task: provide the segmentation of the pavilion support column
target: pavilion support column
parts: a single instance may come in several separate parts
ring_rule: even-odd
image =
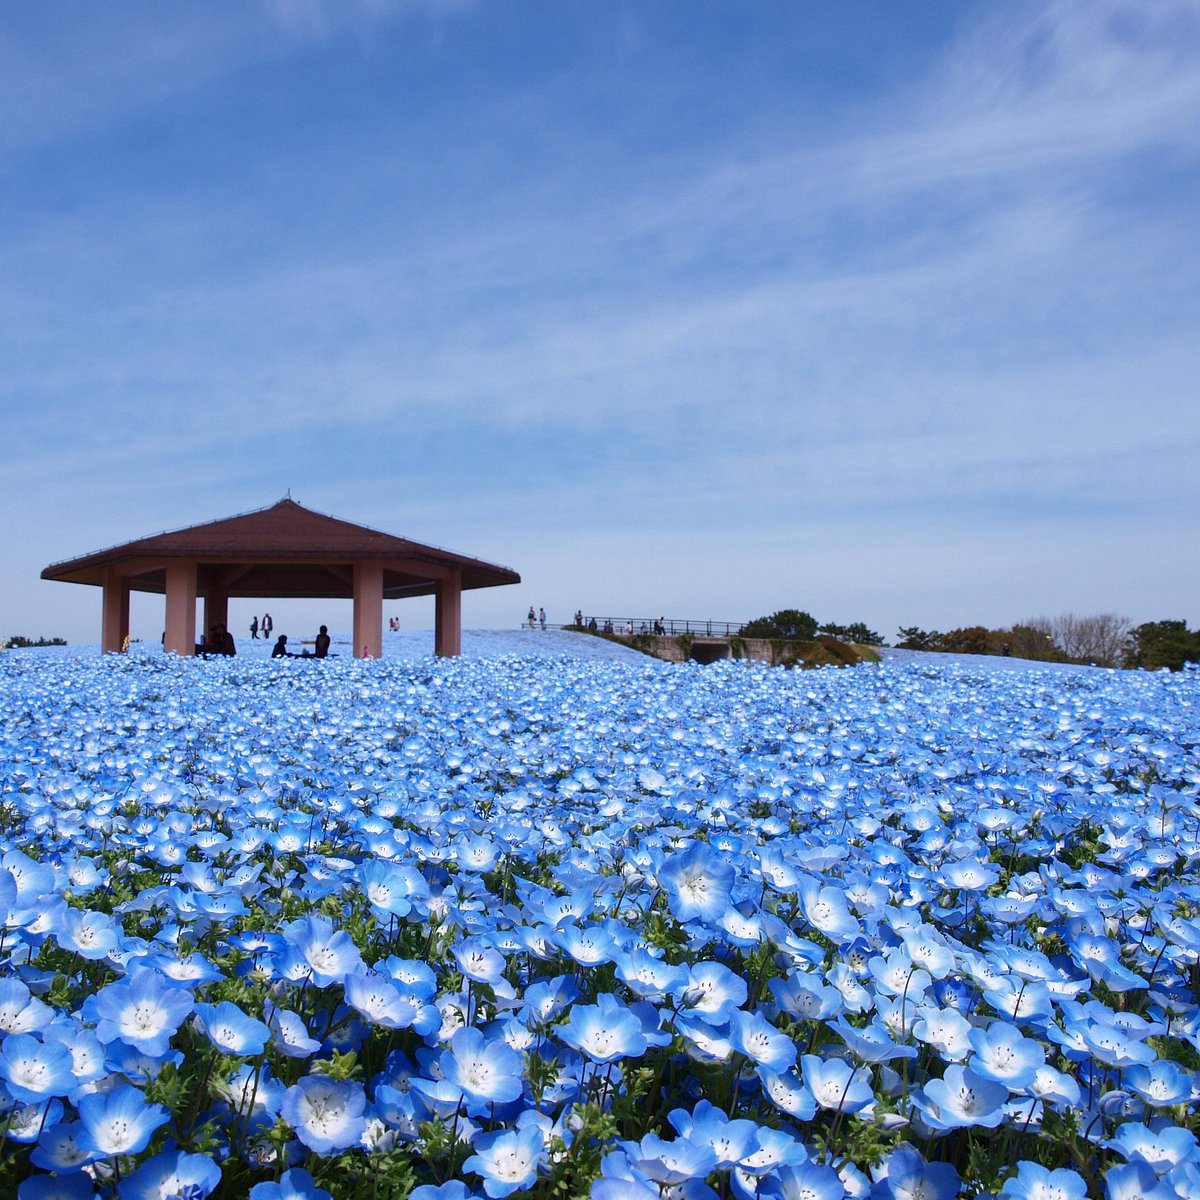
[[[124,649],[125,641],[129,634],[130,622],[130,581],[128,577],[119,576],[110,568],[105,571],[103,584],[101,653],[119,653]]]
[[[355,657],[380,658],[382,651],[383,613],[383,568],[381,563],[368,561],[354,563],[353,580],[353,632]]]
[[[437,582],[435,596],[435,654],[442,658],[461,655],[461,570],[451,570],[447,578]]]
[[[219,588],[214,586],[204,590],[204,608],[203,629],[205,634],[217,624],[228,627],[228,593]]]
[[[194,656],[196,641],[195,614],[197,595],[197,564],[193,561],[173,561],[166,566],[166,601],[164,651],[184,656]]]

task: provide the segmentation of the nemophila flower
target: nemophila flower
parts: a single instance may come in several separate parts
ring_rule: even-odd
[[[776,977],[769,980],[768,985],[770,991],[780,1009],[801,1019],[824,1021],[841,1012],[845,1006],[845,1000],[841,992],[835,987],[822,981],[819,976],[798,972],[791,972],[785,977]]]
[[[689,1057],[702,1063],[719,1063],[726,1062],[732,1057],[733,1047],[728,1035],[722,1032],[722,1026],[714,1026],[705,1021],[676,1017],[674,1021],[674,1029],[684,1040],[684,1047]]]
[[[613,959],[618,978],[637,994],[647,999],[659,1000],[682,993],[688,982],[688,972],[682,965],[668,963],[650,953],[645,949],[640,947],[627,951],[618,951]]]
[[[174,1150],[154,1156],[142,1164],[118,1185],[119,1200],[204,1200],[219,1184],[222,1170],[210,1156]]]
[[[1054,1007],[1049,987],[1045,983],[1027,981],[1017,976],[1006,976],[992,980],[983,985],[983,998],[992,1009],[1004,1017],[1022,1024],[1045,1022],[1053,1015]]]
[[[668,857],[658,871],[658,882],[667,896],[670,912],[681,922],[699,920],[711,923],[717,922],[729,905],[735,874],[734,868],[719,857],[703,842],[695,842],[685,850]]]
[[[44,1127],[51,1127],[61,1120],[64,1110],[62,1103],[57,1099],[35,1103],[17,1103],[10,1106],[4,1118],[9,1139],[15,1142],[30,1143],[37,1141]]]
[[[902,936],[903,946],[912,962],[929,974],[930,978],[935,980],[945,977],[955,968],[955,955],[953,950],[936,930],[929,926],[924,925],[918,929],[905,931]]]
[[[1011,1090],[1018,1091],[1028,1087],[1033,1081],[1038,1069],[1045,1064],[1045,1053],[1040,1043],[1024,1036],[1013,1026],[997,1019],[986,1028],[977,1028],[971,1031],[969,1038],[974,1051],[967,1064],[978,1075],[1003,1084]]]
[[[668,1114],[668,1119],[681,1138],[711,1148],[718,1168],[726,1168],[740,1163],[759,1149],[758,1126],[752,1121],[744,1119],[732,1119],[707,1101],[701,1100],[692,1112],[678,1108]]]
[[[1039,1164],[1023,1160],[1017,1164],[1017,1174],[1007,1180],[997,1196],[997,1200],[1085,1200],[1087,1189],[1086,1181],[1076,1172],[1067,1168],[1049,1169]]]
[[[1152,1168],[1141,1162],[1132,1162],[1110,1167],[1104,1176],[1105,1200],[1180,1200],[1179,1193],[1164,1180],[1160,1180]]]
[[[873,1006],[874,1000],[872,994],[860,981],[859,977],[844,963],[837,963],[825,973],[825,977],[831,986],[837,989],[841,997],[841,1003],[847,1011],[859,1013],[867,1011]]]
[[[216,1004],[201,1003],[196,1005],[194,1019],[216,1048],[223,1053],[243,1057],[252,1057],[262,1054],[271,1032],[268,1026],[261,1021],[248,1015],[237,1005],[229,1001],[222,1001]]]
[[[1168,1125],[1155,1129],[1136,1122],[1125,1122],[1119,1126],[1114,1135],[1104,1144],[1120,1153],[1128,1162],[1145,1162],[1160,1175],[1186,1161],[1195,1161],[1200,1155],[1200,1147],[1194,1134],[1189,1130],[1177,1125]]]
[[[693,1179],[702,1179],[716,1168],[718,1159],[714,1147],[682,1136],[670,1142],[655,1134],[651,1133],[644,1136],[640,1142],[623,1142],[622,1146],[633,1169],[658,1184],[674,1186]]]
[[[1130,970],[1121,962],[1119,949],[1109,938],[1081,932],[1068,934],[1067,943],[1075,962],[1079,963],[1092,978],[1102,983],[1113,992],[1122,992],[1146,987],[1147,981]]]
[[[11,976],[0,977],[0,1032],[8,1034],[39,1032],[49,1024],[54,1015],[53,1009],[32,995],[27,985],[19,979]]]
[[[54,936],[60,947],[85,959],[93,961],[105,958],[118,944],[121,932],[111,917],[102,912],[69,908],[63,913],[61,922]]]
[[[170,1040],[194,1006],[192,993],[186,989],[168,984],[157,971],[141,967],[124,979],[108,985],[84,1002],[82,1010],[84,1017],[95,1022],[97,1036],[103,1044],[118,1040],[151,1057],[159,1057],[166,1053]]]
[[[427,963],[390,956],[375,963],[374,969],[386,974],[404,989],[405,993],[423,1001],[432,1000],[437,992],[437,978],[431,966]]]
[[[77,1140],[79,1146],[99,1157],[106,1157],[139,1153],[145,1148],[154,1132],[169,1120],[169,1114],[163,1106],[149,1103],[139,1089],[123,1083],[109,1092],[87,1094],[79,1098],[76,1106],[84,1130]]]
[[[888,1028],[877,1019],[862,1027],[851,1026],[843,1019],[829,1023],[829,1028],[836,1030],[854,1056],[864,1063],[877,1063],[888,1062],[898,1058],[914,1058],[918,1054],[914,1047],[900,1044],[894,1041]]]
[[[594,967],[611,960],[618,951],[618,943],[610,931],[600,925],[579,926],[573,923],[566,923],[556,930],[553,941],[581,966]]]
[[[72,1055],[63,1045],[53,1042],[44,1043],[30,1034],[9,1034],[0,1045],[0,1075],[14,1099],[29,1104],[38,1104],[51,1097],[68,1095],[76,1086]]]
[[[350,935],[343,930],[335,930],[331,921],[323,916],[311,914],[287,924],[283,934],[286,946],[281,968],[289,978],[308,979],[317,988],[324,988],[344,981],[347,975],[363,966],[361,956]]]
[[[928,1162],[914,1149],[908,1146],[899,1146],[871,1173],[873,1181],[869,1200],[953,1200],[959,1193],[960,1177],[954,1166],[943,1162]]]
[[[1155,1050],[1115,1025],[1087,1020],[1078,1027],[1077,1032],[1088,1052],[1099,1062],[1107,1066],[1119,1069],[1137,1065],[1148,1065],[1156,1059]]]
[[[494,1200],[507,1196],[515,1191],[529,1187],[536,1179],[545,1148],[541,1130],[534,1124],[520,1130],[501,1130],[477,1136],[472,1145],[473,1153],[463,1164],[463,1170],[479,1175],[482,1179],[485,1193]]]
[[[1081,1093],[1079,1084],[1073,1077],[1044,1064],[1035,1073],[1033,1081],[1026,1087],[1029,1094],[1046,1103],[1075,1108],[1079,1104]]]
[[[682,998],[684,1006],[682,1010],[687,1016],[696,1017],[715,1025],[725,1024],[731,1013],[745,1003],[748,994],[746,981],[723,964],[714,962],[699,962],[688,966],[688,983]]]
[[[838,1173],[831,1166],[815,1163],[806,1163],[782,1167],[776,1174],[763,1180],[757,1194],[767,1200],[844,1200],[846,1189]]]
[[[556,1036],[567,1045],[578,1051],[593,1062],[608,1063],[622,1058],[639,1056],[645,1052],[647,1043],[640,1018],[610,993],[600,993],[595,1005],[576,1005],[572,1007],[568,1021],[555,1029]]]
[[[409,1194],[409,1200],[469,1200],[472,1194],[463,1182],[456,1180],[452,1180],[440,1185],[423,1184],[413,1189]]]
[[[244,1123],[250,1134],[270,1128],[279,1112],[285,1090],[283,1084],[271,1075],[269,1067],[246,1064],[226,1080],[214,1079],[212,1086],[215,1093],[222,1097],[236,1118]]]
[[[799,893],[803,914],[809,924],[834,941],[842,941],[854,938],[860,930],[859,921],[849,912],[844,891],[831,885],[824,885],[809,876],[799,880]]]
[[[447,1082],[461,1091],[468,1101],[468,1111],[518,1099],[523,1091],[522,1058],[500,1038],[489,1038],[476,1027],[458,1029],[451,1039],[449,1052],[443,1055],[440,1063],[442,1074]]]
[[[95,1152],[80,1145],[80,1138],[85,1128],[79,1120],[55,1123],[48,1123],[37,1135],[37,1144],[30,1153],[30,1162],[35,1166],[60,1174],[67,1174],[86,1166],[97,1157]]]
[[[309,1074],[285,1091],[280,1108],[280,1114],[303,1144],[316,1153],[324,1155],[347,1149],[357,1143],[365,1127],[364,1111],[366,1106],[366,1098],[362,1086],[356,1082],[335,1080],[327,1076]]]
[[[452,948],[452,953],[464,977],[474,982],[494,984],[501,979],[506,965],[504,956],[483,939],[473,938],[459,943]]]
[[[302,1168],[295,1167],[283,1172],[278,1182],[271,1181],[256,1183],[249,1192],[249,1200],[333,1200],[332,1195],[325,1189],[317,1186],[311,1174]]]
[[[739,1009],[731,1013],[729,1023],[729,1043],[734,1050],[742,1054],[764,1070],[776,1073],[789,1069],[796,1061],[796,1046],[791,1037],[779,1030],[757,1012],[749,1013]]]
[[[392,1029],[406,1028],[411,1022],[411,1005],[402,1005],[400,989],[390,978],[376,971],[362,968],[347,975],[344,985],[345,1002],[355,1009],[368,1023]]]
[[[943,884],[952,891],[975,892],[983,891],[997,881],[999,877],[996,867],[991,863],[970,858],[965,858],[945,865],[938,874]]]
[[[389,917],[405,917],[412,911],[411,877],[394,864],[371,858],[362,868],[360,878],[362,891],[378,916]]]
[[[1154,1063],[1131,1066],[1123,1072],[1123,1081],[1126,1087],[1133,1091],[1149,1104],[1156,1107],[1168,1107],[1185,1103],[1190,1099],[1197,1078],[1174,1062],[1158,1059]]]
[[[91,1200],[95,1195],[92,1177],[80,1171],[66,1174],[51,1175],[32,1175],[22,1180],[17,1187],[17,1200]]]
[[[875,1100],[868,1073],[839,1058],[824,1059],[810,1054],[801,1057],[801,1067],[805,1084],[820,1108],[847,1114],[859,1112],[872,1105]]]
[[[83,1087],[99,1080],[107,1073],[105,1049],[93,1030],[82,1026],[77,1019],[55,1020],[42,1031],[42,1040],[48,1044],[53,1043],[64,1046],[71,1056],[73,1074],[76,1088]]]
[[[773,1104],[782,1111],[799,1120],[811,1120],[817,1111],[817,1103],[813,1093],[794,1070],[778,1074],[759,1072],[764,1091]]]
[[[878,989],[887,995],[898,997],[915,1003],[921,999],[929,989],[932,981],[928,973],[916,965],[905,949],[901,948],[893,951],[886,956],[873,956],[868,963],[868,969]]]
[[[913,1037],[930,1046],[944,1059],[950,1061],[963,1061],[971,1051],[970,1034],[974,1028],[969,1021],[954,1008],[939,1008],[934,1005],[924,1004],[919,1006],[916,1019],[912,1025]]]
[[[957,1063],[947,1067],[943,1077],[928,1080],[922,1088],[913,1094],[913,1102],[928,1125],[938,1131],[977,1126],[993,1128],[1004,1120],[1004,1105],[1008,1098],[1008,1089],[1003,1085],[984,1078]]]
[[[179,1067],[184,1061],[182,1052],[170,1050],[160,1055],[147,1055],[135,1046],[119,1041],[112,1041],[105,1048],[105,1063],[107,1072],[120,1074],[133,1083],[144,1084],[158,1078],[165,1066]]]
[[[222,979],[221,971],[204,955],[197,953],[176,954],[172,953],[156,953],[146,957],[143,965],[161,973],[166,980],[184,987],[196,986]]]

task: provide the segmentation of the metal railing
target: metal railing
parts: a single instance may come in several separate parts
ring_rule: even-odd
[[[724,638],[737,635],[745,623],[721,621],[706,619],[690,619],[655,617],[604,616],[584,614],[582,626],[585,630],[592,631],[592,622],[595,621],[595,632],[623,635],[640,634],[675,636],[687,633],[694,636]],[[547,626],[548,628],[569,629],[580,628],[575,624]]]

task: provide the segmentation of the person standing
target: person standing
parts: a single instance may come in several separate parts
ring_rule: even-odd
[[[529,609],[526,619],[530,630],[534,629],[536,621],[536,614],[532,605]]]
[[[546,628],[546,614],[544,608],[539,608],[538,616],[539,624],[543,632]]]
[[[264,640],[269,640],[273,629],[273,622],[269,612],[265,612],[261,622],[260,627]]]
[[[253,615],[250,625],[250,631],[252,640],[257,640],[258,637],[259,623],[257,615]]]

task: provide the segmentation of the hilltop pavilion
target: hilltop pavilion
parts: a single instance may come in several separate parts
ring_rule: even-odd
[[[120,652],[128,637],[131,590],[166,595],[164,650],[181,655],[194,655],[196,643],[196,600],[203,598],[203,628],[228,624],[228,600],[235,597],[353,599],[354,656],[378,657],[382,652],[383,600],[435,596],[435,653],[450,657],[461,653],[461,594],[463,590],[520,583],[520,576],[512,570],[307,510],[288,496],[271,507],[144,538],[46,567],[41,578],[102,587],[102,652]]]

